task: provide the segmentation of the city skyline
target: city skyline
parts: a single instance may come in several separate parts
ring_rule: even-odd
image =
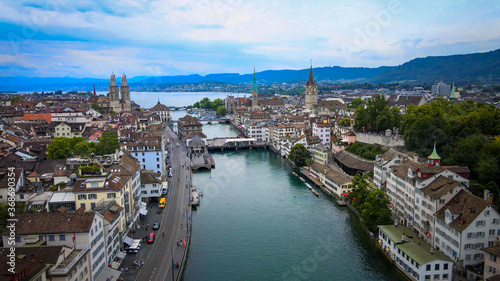
[[[311,3],[293,2],[275,2],[230,0],[224,1],[188,1],[181,4],[170,1],[153,1],[131,0],[118,3],[111,1],[47,1],[43,4],[27,1],[0,1],[0,25],[2,29],[0,51],[0,76],[55,77],[90,77],[107,78],[113,70],[118,74],[125,71],[129,77],[221,73],[251,73],[254,64],[258,70],[301,69],[309,67],[309,58],[315,66],[373,67],[398,65],[418,57],[460,54],[491,51],[500,47],[500,3],[493,1],[444,1],[440,2],[397,0],[379,2],[371,1],[316,1]]]

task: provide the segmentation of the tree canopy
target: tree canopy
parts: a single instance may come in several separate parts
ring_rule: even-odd
[[[220,106],[218,107],[216,112],[218,116],[225,116],[227,114],[227,110],[225,106]]]
[[[307,149],[303,144],[297,144],[292,147],[292,148],[289,154],[288,159],[293,162],[295,166],[300,167],[307,165],[310,163],[310,159],[311,157],[310,153]]]
[[[352,207],[356,209],[360,216],[363,224],[369,229],[373,231],[377,230],[377,225],[381,225],[392,224],[391,213],[389,206],[390,202],[387,195],[381,190],[376,188],[372,188],[368,174],[361,175],[359,172],[353,179],[353,183],[349,186],[353,189],[347,196],[346,198],[350,203]]]
[[[202,101],[196,102],[191,106],[188,106],[188,108],[200,108],[211,109],[215,111],[219,108],[217,107],[224,106],[224,104],[225,104],[223,99],[218,98],[213,101],[212,101],[207,97],[206,97],[201,100]]]
[[[72,155],[85,156],[90,156],[91,152],[97,155],[112,154],[120,147],[117,134],[114,132],[104,132],[97,143],[87,141],[85,137],[72,137],[74,138],[59,137],[55,138],[50,144],[47,149],[48,153],[48,159],[63,159],[71,157]]]
[[[388,103],[383,94],[377,94],[367,100],[365,108],[362,104],[356,109],[355,128],[360,131],[379,132],[400,127],[402,115],[398,107],[389,108]]]

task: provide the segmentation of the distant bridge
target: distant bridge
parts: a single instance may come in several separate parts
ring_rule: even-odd
[[[178,107],[173,106],[169,106],[170,110],[175,111],[183,111],[187,109],[187,108],[186,106]]]

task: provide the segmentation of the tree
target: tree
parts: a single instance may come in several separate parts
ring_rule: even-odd
[[[339,125],[342,126],[346,127],[350,126],[350,119],[349,117],[345,117],[340,120],[342,121],[339,121]]]
[[[360,216],[363,224],[372,231],[376,230],[377,225],[392,224],[391,213],[389,206],[390,202],[386,194],[382,190],[374,188],[371,186],[368,174],[364,174],[358,173],[353,179],[353,183],[349,186],[353,189],[347,196],[346,198],[350,203],[352,207],[356,209]]]
[[[71,148],[71,144],[69,139],[64,137],[57,137],[50,143],[47,149],[48,153],[48,159],[64,159],[70,157],[72,152]]]
[[[113,110],[111,110],[110,109],[109,114],[117,114],[117,112]]]
[[[84,156],[89,156],[91,152],[89,145],[87,141],[83,141],[83,142],[76,143],[74,147],[73,148],[73,152],[75,155]]]
[[[105,113],[105,110],[100,106],[96,103],[94,103],[90,106],[93,106],[91,107],[100,113],[103,114]]]
[[[9,209],[10,207],[8,203],[9,202],[0,202],[0,232],[4,232],[6,225],[7,227],[7,220],[11,218]],[[25,203],[21,202],[16,202],[15,207],[15,214],[20,214],[33,213],[37,212],[33,209],[28,209],[29,205]]]
[[[227,113],[227,108],[226,110],[225,106],[219,106],[217,109],[217,115],[220,116],[225,116]]]
[[[293,162],[295,166],[300,167],[306,165],[306,161],[311,158],[310,153],[307,149],[303,144],[297,144],[292,147],[292,148],[289,154],[288,159]]]
[[[62,90],[57,90],[56,92],[55,90],[55,95],[62,95]]]
[[[356,98],[351,101],[351,102],[347,104],[347,108],[350,109],[356,109],[360,107],[364,102],[361,98]]]
[[[114,132],[106,132],[104,133],[103,133],[99,140],[99,142],[96,147],[96,152],[94,152],[98,155],[111,154],[116,152],[114,151],[120,147],[117,134]]]

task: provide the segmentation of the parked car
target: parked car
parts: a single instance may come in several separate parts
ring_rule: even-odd
[[[155,234],[156,233],[152,232],[148,235],[147,243],[149,244],[154,242],[155,240]]]
[[[160,226],[160,224],[157,220],[153,225],[153,230],[158,230]]]

